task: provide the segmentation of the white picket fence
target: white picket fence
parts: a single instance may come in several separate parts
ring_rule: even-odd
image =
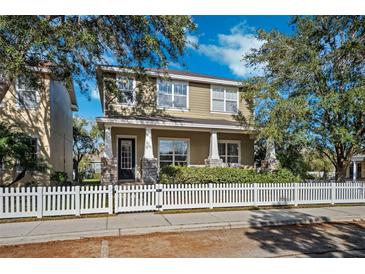
[[[154,185],[106,186],[92,186],[52,187],[0,188],[0,219],[5,218],[35,217],[67,215],[77,215],[95,213],[106,213],[111,214],[116,213],[150,211],[169,209],[182,209],[232,207],[280,205],[330,204],[353,203],[365,203],[365,182],[343,182],[345,183],[325,182],[279,183],[231,184],[206,184],[166,185],[158,184]]]
[[[0,218],[38,217],[47,216],[74,215],[79,216],[80,214],[99,213],[113,213],[113,186],[92,186],[52,187],[31,187],[9,188],[0,188]]]
[[[127,212],[150,211],[169,209],[182,209],[205,208],[256,206],[292,205],[321,204],[365,203],[365,182],[343,182],[345,183],[324,182],[282,183],[228,184],[207,184],[163,185],[159,184],[150,186],[146,185],[120,186],[115,186],[115,213]]]

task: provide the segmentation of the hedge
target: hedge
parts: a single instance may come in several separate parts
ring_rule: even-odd
[[[220,168],[198,167],[179,167],[170,166],[162,169],[160,173],[160,183],[167,184],[194,184],[217,183],[286,183],[299,182],[300,178],[292,174],[289,170],[283,169],[273,172],[259,172],[252,170],[237,168]]]

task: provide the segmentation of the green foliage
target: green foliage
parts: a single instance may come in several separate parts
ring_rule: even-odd
[[[194,184],[217,183],[284,183],[299,182],[300,178],[294,175],[289,171],[285,169],[281,169],[273,173],[265,172],[258,173],[257,171],[237,168],[220,168],[198,167],[169,166],[162,169],[160,173],[160,182],[164,184]]]
[[[80,171],[79,167],[82,160],[84,159],[85,155],[90,155],[94,153],[98,152],[98,148],[102,135],[96,124],[90,122],[85,119],[76,116],[73,120],[73,167],[75,174],[75,181],[78,182],[82,180],[83,176],[83,170]]]
[[[70,181],[66,172],[62,172],[58,171],[52,173],[50,178],[51,182],[52,185],[61,186],[67,186],[73,184]]]
[[[100,185],[101,181],[100,182],[100,178],[98,179],[99,178],[95,178],[91,179],[83,179],[82,181],[82,185]]]
[[[48,168],[46,162],[38,155],[36,158],[34,150],[30,144],[30,136],[22,131],[14,125],[9,125],[3,122],[0,122],[0,162],[3,166],[5,170],[16,170],[17,174],[11,182],[7,182],[7,187],[12,185],[23,178],[27,171],[36,172],[45,172]]]
[[[258,37],[265,42],[260,49],[254,50],[243,58],[251,66],[264,66],[264,72],[262,76],[253,78],[244,82],[243,96],[249,104],[250,109],[255,111],[255,116],[250,122],[260,128],[260,137],[273,138],[278,146],[289,143],[297,147],[310,147],[328,158],[336,169],[336,179],[343,179],[348,165],[353,155],[365,149],[365,60],[364,56],[365,52],[365,16],[307,16],[293,18],[292,23],[295,32],[289,36],[275,31],[267,32],[262,30],[258,31]]]
[[[185,35],[196,28],[190,16],[103,16],[96,15],[83,16],[0,16],[0,69],[3,79],[0,83],[0,101],[14,80],[14,76],[21,74],[29,76],[33,73],[32,66],[47,66],[52,77],[59,79],[64,79],[72,75],[76,76],[75,80],[82,92],[89,91],[88,80],[95,77],[96,68],[98,64],[117,65],[134,68],[149,67],[167,67],[169,61],[175,62],[179,60],[188,42]]]

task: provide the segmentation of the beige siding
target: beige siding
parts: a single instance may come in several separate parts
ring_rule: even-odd
[[[50,161],[50,117],[49,80],[45,79],[45,86],[46,88],[45,92],[40,92],[39,103],[38,107],[35,109],[22,109],[17,106],[16,93],[14,86],[9,90],[5,96],[0,107],[0,119],[16,125],[25,132],[30,135],[38,138],[38,155],[44,159],[48,164]],[[19,183],[20,184],[35,181],[45,184],[47,184],[49,180],[49,175],[37,175],[28,173]],[[4,182],[8,182],[17,175],[14,169],[13,171],[5,172],[0,180]]]
[[[230,114],[220,113],[214,113],[210,111],[211,107],[211,85],[209,84],[193,82],[188,82],[189,90],[189,100],[188,104],[189,106],[188,110],[180,111],[182,110],[166,110],[165,113],[176,117],[197,118],[227,120],[233,121],[234,117]],[[123,106],[117,103],[116,98],[109,105],[110,108],[117,113],[124,115],[128,115],[132,113],[138,113],[138,107],[129,107]],[[240,97],[239,104],[239,110],[249,119],[250,113],[244,100]],[[153,101],[155,90],[150,89],[146,89],[142,91],[143,93],[143,97],[145,101]],[[144,105],[141,112],[142,114],[146,109]],[[157,81],[153,80],[154,89]],[[106,98],[108,95],[106,92]]]
[[[182,138],[189,139],[190,147],[190,154],[189,156],[191,165],[204,165],[204,161],[208,158],[209,154],[210,133],[204,132],[173,130],[164,130],[152,129],[153,149],[154,156],[158,159],[158,142],[159,138]],[[145,129],[139,128],[132,128],[112,127],[112,149],[114,157],[117,157],[117,138],[122,135],[133,136],[137,137],[136,149],[137,153],[136,159],[137,171],[137,177],[140,178],[140,164],[144,151]],[[218,139],[227,140],[240,140],[241,154],[241,164],[247,166],[253,166],[254,161],[253,140],[246,134],[224,133],[218,134]]]
[[[51,157],[50,161],[53,171],[57,171],[66,172],[71,180],[72,176],[72,145],[73,141],[72,124],[72,114],[70,97],[66,88],[61,82],[55,81],[51,81],[50,91],[51,115],[51,125],[50,123],[51,131]]]

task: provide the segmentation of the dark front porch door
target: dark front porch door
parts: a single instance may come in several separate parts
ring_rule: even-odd
[[[135,178],[135,139],[122,138],[118,138],[118,179],[121,180],[134,180]]]

